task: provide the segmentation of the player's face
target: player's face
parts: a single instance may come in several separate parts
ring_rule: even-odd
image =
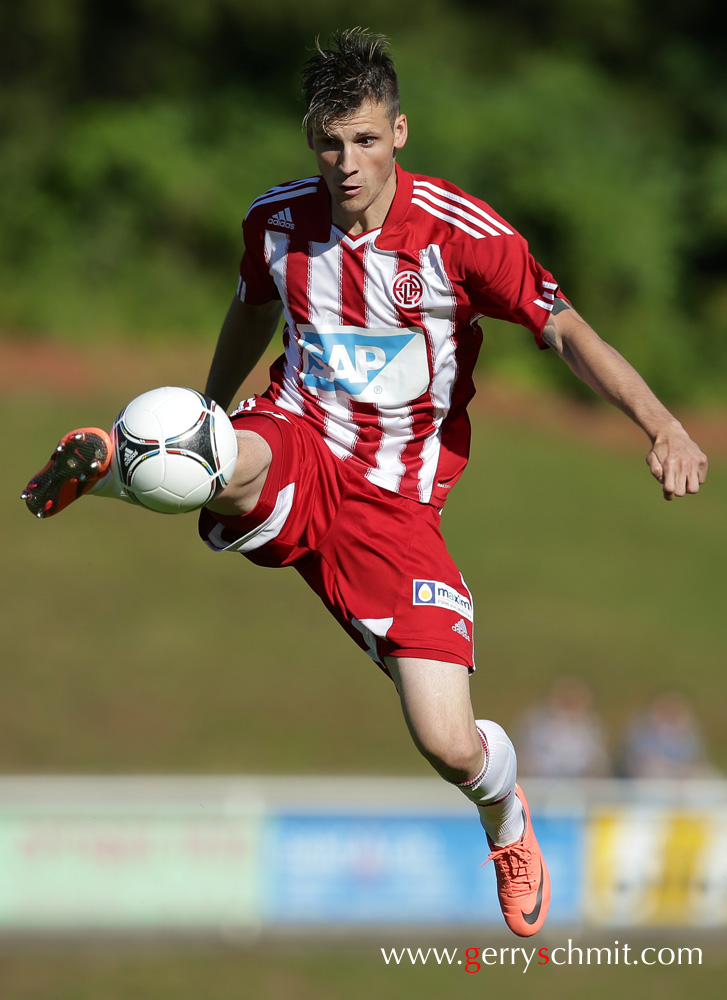
[[[396,192],[395,152],[404,146],[407,138],[407,124],[405,115],[399,115],[392,124],[386,105],[365,101],[351,116],[340,122],[331,123],[326,131],[311,131],[308,136],[308,141],[316,156],[319,170],[330,192],[333,223],[353,235],[381,227]]]

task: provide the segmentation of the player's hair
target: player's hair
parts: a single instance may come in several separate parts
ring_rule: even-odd
[[[334,122],[345,121],[367,100],[385,104],[393,127],[394,122],[399,113],[400,99],[397,76],[394,63],[387,51],[388,39],[383,35],[373,33],[367,29],[357,27],[334,33],[327,48],[322,47],[318,36],[315,41],[316,51],[305,65],[302,76],[302,85],[306,100],[307,111],[303,121],[303,128],[324,131]]]

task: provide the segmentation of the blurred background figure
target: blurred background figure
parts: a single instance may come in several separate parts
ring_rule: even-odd
[[[685,695],[676,691],[665,691],[656,695],[643,711],[634,717],[628,729],[624,743],[621,769],[624,776],[632,778],[674,778],[707,777],[715,772],[708,761],[700,726],[693,707]]]
[[[567,778],[592,777],[605,777],[612,773],[602,725],[594,707],[594,693],[584,678],[573,675],[565,675],[556,680],[543,703],[533,707],[521,718],[518,728],[519,739],[517,743],[519,770],[522,774],[534,777]]]

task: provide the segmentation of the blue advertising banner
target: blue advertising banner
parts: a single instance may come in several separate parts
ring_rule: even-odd
[[[281,812],[273,819],[264,839],[267,875],[265,919],[280,924],[431,924],[454,923],[501,924],[502,918],[496,896],[495,876],[492,865],[481,867],[488,854],[487,842],[474,817],[437,814],[300,814]],[[535,817],[539,840],[553,875],[554,884],[550,922],[578,923],[581,915],[580,885],[584,846],[583,822],[568,816]]]

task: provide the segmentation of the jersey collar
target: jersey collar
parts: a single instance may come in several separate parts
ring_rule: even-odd
[[[401,239],[401,227],[408,212],[413,194],[413,180],[412,175],[403,169],[397,162],[395,165],[397,181],[397,186],[395,195],[385,220],[380,234],[376,241],[377,248],[396,251]]]

